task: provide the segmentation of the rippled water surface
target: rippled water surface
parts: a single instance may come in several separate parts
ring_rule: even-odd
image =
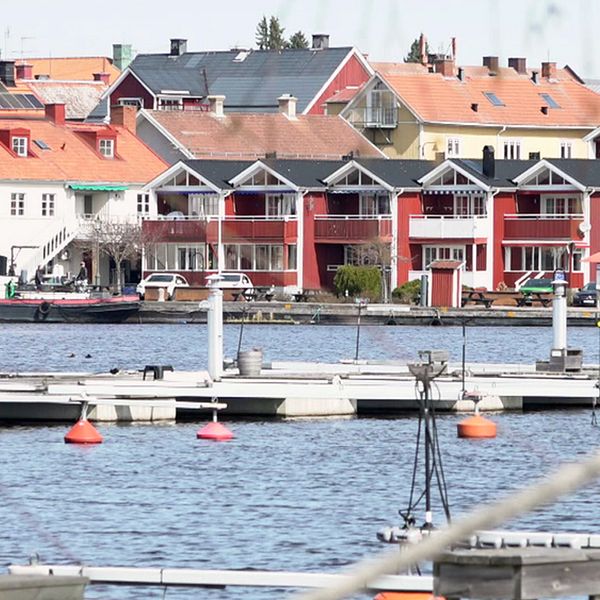
[[[63,444],[64,425],[0,428],[0,565],[26,561],[29,555],[37,551],[44,562],[80,562],[97,565],[333,571],[382,549],[374,534],[380,527],[399,524],[397,512],[408,501],[417,419],[401,418],[309,419],[282,421],[235,421],[227,423],[237,436],[233,442],[218,444],[196,440],[195,433],[202,422],[171,425],[101,425],[105,443],[90,449]],[[589,410],[494,415],[500,429],[497,440],[474,441],[456,439],[457,415],[439,416],[438,427],[454,516],[544,475],[561,463],[595,449],[600,442],[600,428],[591,427]],[[204,367],[206,330],[198,325],[54,326],[3,325],[0,371],[129,368],[158,362],[182,369]],[[243,347],[263,346],[268,359],[337,359],[354,353],[355,329],[351,327],[254,326],[245,328]],[[461,328],[363,328],[360,353],[364,358],[407,359],[425,347],[447,347],[458,361],[462,343]],[[469,328],[468,353],[472,361],[530,361],[546,357],[552,337],[550,328]],[[549,508],[534,512],[509,525],[514,528],[600,532],[597,503],[600,485],[593,485]],[[247,599],[274,600],[290,594],[281,590],[230,588],[226,590],[168,589],[165,598]],[[92,586],[87,598],[163,598],[164,590]],[[569,331],[570,344],[584,348],[587,362],[597,361],[598,332],[591,328]],[[239,327],[226,327],[227,354],[233,355],[237,347]],[[433,520],[441,524],[441,512],[436,510]]]

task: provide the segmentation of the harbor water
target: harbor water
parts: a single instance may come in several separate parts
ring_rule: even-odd
[[[103,566],[150,566],[207,569],[257,569],[324,572],[336,571],[386,548],[375,538],[378,528],[401,524],[398,510],[405,508],[409,497],[417,422],[415,417],[392,418],[304,419],[281,421],[228,421],[237,438],[224,444],[196,440],[195,433],[203,423],[101,425],[106,442],[93,448],[64,445],[65,425],[1,427],[0,518],[0,569],[11,563],[24,563],[36,552],[44,563],[69,562]],[[566,460],[576,460],[600,445],[600,429],[591,425],[591,410],[565,410],[546,412],[497,414],[499,437],[493,440],[458,440],[455,433],[459,415],[438,416],[438,427],[452,512],[456,516],[535,480]],[[138,369],[145,364],[171,364],[177,369],[203,368],[206,364],[206,328],[200,325],[40,326],[2,325],[0,371]],[[356,331],[354,327],[246,326],[241,349],[262,348],[266,360],[336,360],[354,356]],[[456,327],[366,327],[361,330],[360,358],[411,360],[420,349],[446,348],[458,362],[462,347],[462,330]],[[467,330],[467,359],[486,362],[531,362],[547,357],[552,338],[551,328],[473,328]],[[600,485],[592,485],[549,507],[545,507],[507,524],[510,528],[600,533],[595,507]],[[89,586],[86,599],[168,598],[273,600],[291,595],[289,591],[256,588],[176,589]],[[598,331],[588,328],[569,330],[570,345],[584,348],[584,362],[597,363]],[[237,353],[239,326],[225,326],[226,356]],[[441,507],[434,505],[434,523],[443,524]]]

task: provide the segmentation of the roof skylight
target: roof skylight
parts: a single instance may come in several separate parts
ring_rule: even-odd
[[[546,93],[541,93],[540,95],[550,108],[560,108],[560,106],[553,98],[550,94]]]
[[[490,101],[492,105],[497,106],[502,106],[506,105],[504,103],[495,93],[491,92],[484,92],[484,94],[489,101]]]

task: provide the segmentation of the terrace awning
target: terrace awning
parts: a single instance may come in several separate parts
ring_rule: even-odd
[[[93,184],[69,184],[70,188],[76,191],[126,191],[129,187],[125,185],[115,185]]]

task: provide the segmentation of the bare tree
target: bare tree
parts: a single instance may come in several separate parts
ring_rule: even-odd
[[[121,291],[122,270],[124,261],[138,259],[141,255],[143,249],[156,242],[160,237],[160,232],[155,230],[151,232],[143,228],[141,223],[136,221],[122,221],[99,219],[90,222],[85,243],[86,247],[94,249],[100,254],[112,259],[115,265],[116,275],[116,290],[120,295]]]

